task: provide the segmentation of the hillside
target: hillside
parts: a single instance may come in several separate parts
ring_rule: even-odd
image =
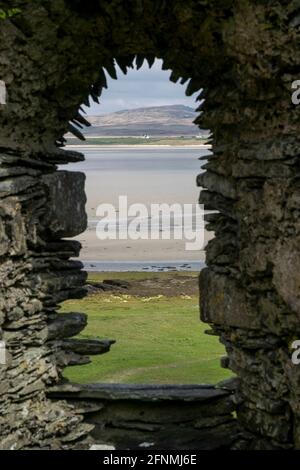
[[[189,135],[199,135],[199,128],[192,121],[197,117],[197,113],[191,108],[183,105],[171,105],[165,106],[147,107],[130,110],[124,110],[105,115],[93,116],[84,116],[93,125],[84,129],[83,134],[87,136],[139,136],[144,135],[157,136],[166,135],[170,136]]]

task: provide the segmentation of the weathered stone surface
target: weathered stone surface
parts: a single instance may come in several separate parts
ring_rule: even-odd
[[[11,198],[5,198],[5,202],[0,202],[0,256],[9,255],[11,256],[24,254],[26,250],[26,232],[25,223],[21,213],[21,204],[17,198],[9,197]]]
[[[200,278],[201,319],[206,322],[227,326],[254,329],[258,329],[260,325],[256,310],[249,303],[243,290],[237,286],[235,281],[226,276],[215,274],[205,268],[201,273]]]
[[[71,337],[77,335],[86,326],[87,322],[87,315],[81,313],[72,312],[64,314],[59,314],[53,321],[48,324],[48,339],[59,339]]]
[[[209,190],[216,190],[217,187],[218,192],[227,198],[234,199],[236,198],[236,192],[232,182],[228,179],[222,176],[216,174],[212,172],[205,172],[200,174],[197,178],[197,182],[198,186],[206,187]]]
[[[4,197],[10,195],[21,193],[31,187],[32,187],[37,184],[37,180],[29,176],[20,176],[12,179],[8,179],[2,180],[0,182],[0,197]]]
[[[116,343],[114,340],[82,339],[67,339],[62,342],[62,348],[67,351],[72,351],[77,354],[96,355],[103,354],[109,351],[112,344]]]
[[[232,446],[239,440],[240,436],[239,430],[235,422],[230,422],[200,429],[186,425],[167,426],[158,430],[154,425],[142,427],[139,422],[136,426],[133,422],[130,428],[128,423],[116,422],[111,425],[103,428],[96,426],[92,434],[96,443],[103,445],[109,444],[119,450],[132,449],[141,449],[146,448],[150,450],[162,449],[175,450],[186,450],[190,449],[205,450],[220,450],[228,449]]]
[[[86,196],[84,190],[85,175],[83,173],[75,172],[60,171],[43,176],[43,181],[47,186],[49,193],[49,211],[44,222],[47,230],[53,238],[70,237],[76,236],[85,230],[87,226],[87,217],[85,211]]]
[[[241,431],[232,415],[234,408],[231,391],[218,389],[210,385],[202,386],[154,386],[109,384],[81,385],[65,384],[61,386],[57,386],[48,391],[49,396],[56,398],[66,398],[70,404],[75,404],[80,409],[86,409],[87,421],[95,426],[92,434],[97,444],[106,445],[111,445],[118,449],[136,449],[146,447],[146,443],[153,443],[148,448],[161,449],[190,449],[196,447],[202,449],[218,449],[231,447],[241,436]],[[90,409],[90,404],[94,407],[100,405],[93,413]]]
[[[278,243],[276,253],[273,260],[274,265],[273,274],[273,282],[278,292],[291,310],[300,316],[300,265],[299,238],[291,238],[293,239],[288,239],[282,243]]]
[[[137,400],[141,402],[173,401],[188,401],[198,402],[214,400],[214,399],[228,396],[228,392],[222,389],[218,389],[211,385],[195,386],[183,385],[179,386],[171,385],[140,385],[118,384],[88,384],[90,385],[81,386],[73,391],[69,392],[69,387],[60,386],[51,390],[51,394],[69,397],[68,396],[73,393],[78,398],[90,398],[102,400],[108,399],[111,400]]]

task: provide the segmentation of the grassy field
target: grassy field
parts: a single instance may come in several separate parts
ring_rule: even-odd
[[[174,145],[178,145],[182,146],[187,145],[197,145],[206,143],[206,139],[195,138],[191,137],[155,137],[147,139],[140,137],[94,137],[86,136],[86,141],[80,141],[76,138],[68,138],[67,143],[69,145],[105,145],[103,146],[112,145]]]
[[[150,296],[141,296],[119,293],[95,293],[84,299],[68,301],[63,304],[62,311],[81,311],[88,314],[88,326],[80,336],[82,338],[107,338],[116,340],[109,353],[92,358],[92,364],[67,368],[64,376],[75,382],[155,383],[211,383],[229,377],[231,373],[219,367],[219,360],[225,350],[216,337],[203,334],[208,326],[199,321],[198,295],[186,295],[178,290],[178,295],[168,296],[161,294]],[[153,278],[153,273],[107,273],[90,275],[90,282],[99,281],[105,278],[130,280],[149,279]],[[155,273],[156,278],[165,283],[174,277],[174,273]],[[181,273],[175,273],[180,279]]]

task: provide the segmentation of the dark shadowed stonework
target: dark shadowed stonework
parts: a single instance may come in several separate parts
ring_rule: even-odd
[[[300,366],[292,365],[290,346],[292,340],[300,337],[300,235],[299,212],[300,193],[299,138],[299,108],[291,103],[291,83],[299,77],[300,1],[266,0],[181,0],[84,1],[80,0],[28,1],[0,1],[0,9],[19,8],[21,12],[0,21],[0,79],[6,83],[7,103],[0,105],[0,336],[8,345],[7,364],[0,368],[0,449],[88,447],[92,441],[114,441],[117,446],[133,445],[119,442],[118,432],[112,433],[111,428],[130,427],[127,416],[136,416],[130,396],[117,405],[113,399],[101,409],[99,395],[93,419],[88,419],[85,407],[62,390],[58,401],[64,366],[88,362],[87,355],[105,353],[111,344],[101,341],[87,342],[70,339],[85,327],[86,315],[74,311],[60,317],[58,310],[60,301],[83,296],[86,277],[79,262],[69,260],[79,254],[80,244],[62,239],[77,234],[85,228],[83,175],[57,171],[57,164],[80,161],[83,155],[62,149],[64,132],[85,122],[78,110],[81,103],[87,103],[89,94],[96,102],[106,84],[104,70],[116,79],[113,58],[125,72],[135,59],[139,67],[145,58],[151,65],[155,57],[162,58],[166,68],[174,70],[170,79],[186,84],[188,94],[203,88],[198,100],[205,98],[197,124],[213,131],[213,153],[197,183],[207,189],[201,192],[200,203],[219,212],[208,215],[208,227],[217,235],[208,245],[207,266],[200,277],[202,319],[211,325],[211,333],[219,335],[229,354],[221,363],[238,374],[238,388],[233,396],[238,422],[233,425],[226,411],[232,439],[228,439],[228,428],[221,423],[217,406],[207,421],[199,419],[201,436],[192,423],[196,442],[215,442],[221,431],[220,446],[257,449],[300,448]],[[149,423],[136,418],[132,430],[149,430]],[[173,447],[186,447],[183,434],[174,434]],[[176,399],[170,422],[174,424],[182,397]],[[81,399],[93,403],[95,399],[82,390]],[[152,423],[158,412],[146,406]],[[163,434],[155,441],[157,448],[165,442]],[[144,397],[135,406],[143,408]]]
[[[79,386],[74,384],[67,384],[49,389],[47,395],[53,399],[64,398],[84,414],[86,421],[94,426],[91,435],[99,446],[108,446],[117,449],[180,449],[218,450],[232,448],[241,443],[244,435],[232,413],[235,409],[234,396],[231,389],[234,382],[228,381],[215,386],[209,385],[142,385],[100,384]]]

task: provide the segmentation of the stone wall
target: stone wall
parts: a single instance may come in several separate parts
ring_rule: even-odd
[[[51,166],[37,161],[34,169],[33,161],[27,168],[25,159],[18,161],[16,155],[1,152],[0,182],[1,198],[0,208],[1,220],[0,231],[1,247],[0,290],[1,294],[0,339],[5,342],[7,350],[6,364],[0,367],[0,449],[36,448],[62,448],[88,434],[92,426],[84,423],[81,415],[74,411],[74,407],[62,402],[58,404],[50,402],[45,395],[46,387],[61,381],[64,366],[89,362],[86,354],[107,352],[111,342],[96,340],[85,341],[69,338],[80,332],[86,325],[86,317],[83,313],[72,312],[65,314],[57,314],[58,303],[69,298],[80,297],[85,294],[84,286],[86,275],[81,269],[81,263],[69,260],[70,256],[78,256],[79,246],[77,242],[60,240],[60,236],[72,236],[84,229],[86,220],[84,209],[84,174],[52,171]],[[57,197],[59,190],[64,192],[64,210]]]
[[[81,410],[85,417],[86,422],[95,426],[91,434],[98,449],[178,449],[219,450],[233,448],[240,445],[244,440],[243,435],[233,414],[235,407],[234,399],[235,381],[229,380],[216,386],[208,385],[132,385],[114,384],[72,385],[68,384],[54,387],[48,391],[48,396],[53,399],[64,398],[71,404]]]
[[[92,429],[79,409],[64,401],[51,401],[46,395],[46,388],[61,383],[65,365],[88,362],[88,354],[107,352],[110,340],[84,342],[72,339],[86,325],[86,315],[79,313],[59,314],[59,305],[63,300],[84,295],[85,274],[76,258],[81,246],[64,238],[81,232],[85,225],[83,178],[80,174],[57,171],[57,165],[82,160],[82,155],[62,149],[67,129],[80,136],[78,128],[86,121],[78,110],[81,103],[97,100],[106,86],[105,73],[116,79],[114,58],[125,73],[134,61],[139,68],[145,59],[151,65],[156,57],[162,58],[165,68],[172,70],[171,80],[185,84],[187,94],[199,91],[199,125],[212,131],[213,154],[205,165],[206,172],[199,177],[198,184],[207,190],[201,192],[200,202],[215,212],[207,216],[208,228],[217,235],[208,245],[207,266],[200,278],[202,319],[211,325],[211,333],[219,335],[229,354],[221,362],[239,376],[237,417],[248,436],[244,445],[250,448],[300,448],[299,369],[291,363],[290,342],[300,336],[299,251],[299,166],[298,161],[299,109],[291,103],[291,82],[299,78],[299,1],[221,0],[156,1],[150,0],[85,2],[81,0],[38,1],[0,1],[0,9],[19,8],[19,13],[0,20],[0,81],[5,83],[5,95],[1,93],[0,114],[0,335],[7,344],[7,365],[0,368],[0,448],[52,448],[88,444],[86,437]]]
[[[200,176],[198,183],[208,189],[201,193],[200,199],[208,208],[220,211],[207,217],[209,228],[215,231],[217,237],[209,243],[207,254],[207,267],[200,276],[201,318],[212,325],[212,333],[217,334],[226,347],[229,356],[223,360],[223,365],[234,371],[240,378],[238,418],[244,427],[254,435],[253,448],[299,448],[300,429],[299,425],[300,369],[292,364],[290,344],[300,336],[299,309],[299,231],[298,212],[299,190],[299,109],[291,103],[291,84],[299,75],[299,55],[296,51],[296,42],[299,37],[299,19],[292,3],[279,2],[274,10],[271,4],[258,6],[252,11],[243,1],[236,14],[234,25],[226,40],[231,48],[230,55],[236,61],[234,87],[228,88],[227,95],[231,100],[221,100],[202,116],[209,126],[218,123],[218,130],[214,137],[214,153],[206,165],[206,173]]]

